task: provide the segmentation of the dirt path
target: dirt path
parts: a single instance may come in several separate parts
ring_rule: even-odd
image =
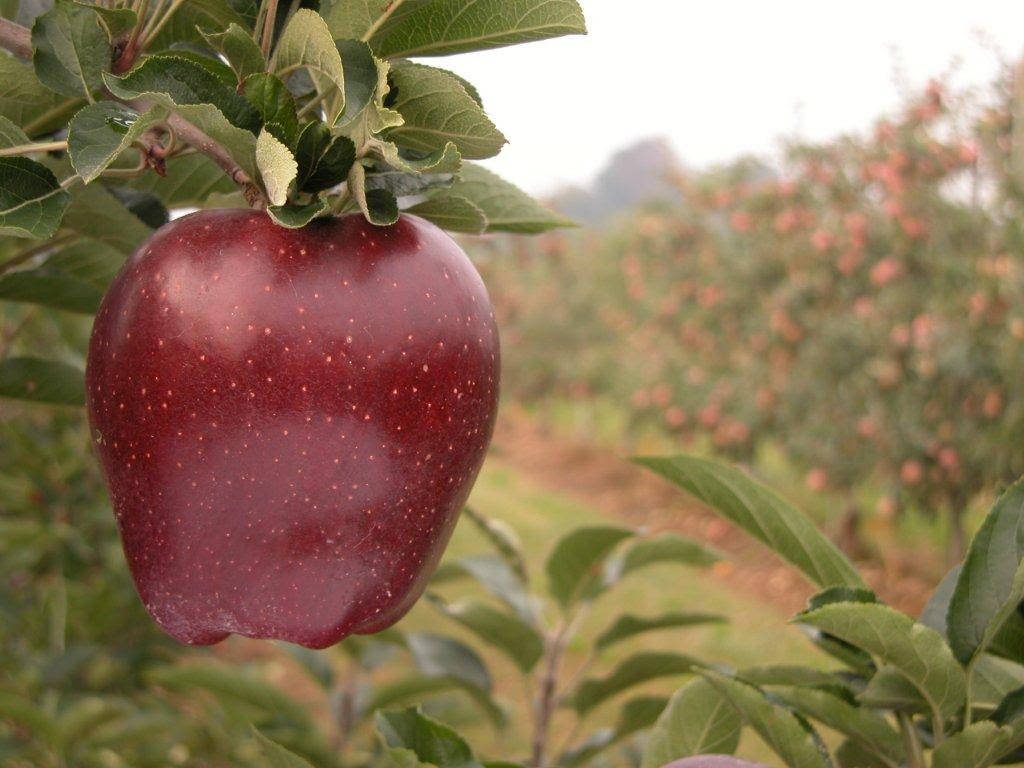
[[[789,614],[800,610],[813,590],[803,578],[757,542],[667,482],[610,451],[554,434],[510,406],[500,418],[491,455],[542,487],[567,495],[611,515],[655,531],[672,530],[710,544],[729,555],[712,569],[713,578],[720,579],[736,589],[763,598]],[[921,576],[911,552],[887,551],[883,562],[858,562],[865,578],[884,600],[914,616],[919,614],[935,581]]]

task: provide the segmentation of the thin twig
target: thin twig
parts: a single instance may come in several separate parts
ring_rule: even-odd
[[[263,21],[264,22],[261,45],[261,49],[265,59],[269,60],[269,58],[273,34],[276,23],[278,0],[268,0],[266,7],[266,15]]]
[[[0,157],[5,156],[21,155],[41,152],[60,151],[67,151],[67,141],[53,141],[51,142],[41,142],[17,145],[0,149]]]
[[[39,255],[48,251],[77,236],[72,234],[65,234],[49,240],[41,244],[27,249],[17,254],[0,264],[0,275],[1,275]]]
[[[173,0],[170,6],[151,30],[147,29],[143,38],[142,49],[148,47],[156,38],[178,9],[184,2],[184,0]]]
[[[369,42],[373,36],[383,25],[405,0],[393,0],[384,11],[374,22],[362,37],[363,42]]]

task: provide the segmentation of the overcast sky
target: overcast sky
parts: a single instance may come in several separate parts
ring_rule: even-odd
[[[899,103],[894,74],[897,61],[911,86],[921,86],[959,60],[957,83],[983,83],[996,72],[998,58],[979,41],[979,32],[1010,57],[1024,52],[1024,2],[1020,0],[859,0],[708,0],[581,0],[591,34],[436,60],[470,79],[481,90],[486,109],[511,143],[488,165],[533,193],[545,193],[567,182],[587,183],[612,152],[641,137],[666,135],[686,164],[701,166],[748,152],[768,154],[776,150],[778,137],[797,131],[807,138],[824,138],[870,125],[874,118]]]

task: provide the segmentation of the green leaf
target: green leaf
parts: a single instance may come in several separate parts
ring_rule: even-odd
[[[672,563],[702,567],[710,566],[722,558],[718,553],[695,541],[670,533],[666,533],[650,539],[641,540],[631,544],[621,556],[610,561],[608,571],[605,576],[608,583],[614,583],[630,573],[650,565],[665,563]]]
[[[511,659],[521,671],[528,673],[535,665],[543,653],[543,640],[537,630],[520,618],[481,602],[471,601],[463,601],[448,604],[436,599],[435,604],[446,615],[466,627],[483,640],[501,651]]]
[[[608,676],[601,678],[588,678],[580,682],[568,702],[580,715],[584,715],[603,702],[632,686],[657,678],[684,674],[692,671],[696,663],[691,657],[671,652],[644,651],[631,655],[617,665]]]
[[[245,98],[256,108],[262,118],[263,128],[289,147],[293,146],[299,134],[299,127],[294,98],[282,81],[275,76],[267,73],[259,73],[247,77],[243,84]]]
[[[973,724],[946,739],[935,748],[932,757],[932,768],[986,768],[997,762],[1010,748],[1010,740],[1014,730],[1007,726],[1000,726],[990,721],[982,721]]]
[[[857,697],[858,701],[865,706],[876,709],[887,709],[906,712],[927,712],[929,707],[926,699],[910,680],[893,665],[882,665],[870,679],[865,689]]]
[[[395,223],[399,215],[397,200],[389,191],[382,189],[367,189],[366,183],[365,168],[361,163],[354,163],[351,168],[348,177],[349,190],[366,219],[371,223],[380,226],[385,226]]]
[[[383,712],[377,714],[375,721],[378,734],[391,761],[400,768],[409,768],[420,765],[434,766],[438,768],[480,768],[468,744],[456,732],[439,722],[425,716],[416,707],[401,711]]]
[[[32,135],[38,135],[43,132],[39,128],[53,128],[61,119],[61,106],[65,101],[64,97],[47,88],[38,80],[31,65],[0,51],[0,115],[23,127],[33,123],[38,124]],[[46,115],[51,115],[51,119],[46,119]]]
[[[490,691],[492,686],[491,678],[486,666],[478,654],[467,645],[451,637],[432,633],[415,633],[407,636],[407,645],[420,671],[428,675],[441,677],[450,676],[464,681],[484,691]]]
[[[771,665],[742,669],[737,676],[746,681],[760,687],[788,686],[793,687],[804,687],[849,690],[849,684],[836,674],[824,670],[792,665]]]
[[[836,586],[867,587],[854,566],[815,526],[812,521],[763,485],[738,470],[715,461],[689,456],[676,456],[670,458],[644,457],[634,458],[636,462],[651,469],[702,501],[745,530],[802,571],[811,581],[822,587]]]
[[[867,751],[856,742],[847,739],[834,751],[835,759],[840,768],[891,768],[891,766],[879,758],[873,753]]]
[[[487,232],[501,231],[530,234],[561,227],[574,226],[573,222],[554,213],[538,203],[521,190],[483,167],[472,163],[465,163],[462,167],[459,180],[451,187],[451,194],[466,198],[482,210],[488,221]]]
[[[269,206],[267,212],[275,222],[284,227],[294,229],[304,227],[315,218],[326,212],[329,207],[326,201],[317,198],[305,205],[288,204],[281,206]]]
[[[454,173],[462,167],[461,155],[453,143],[449,142],[443,148],[429,154],[411,158],[408,153],[401,153],[397,145],[390,142],[377,142],[376,147],[386,162],[393,167],[405,172],[420,174],[429,173]]]
[[[56,0],[53,8],[37,18],[32,27],[33,66],[39,81],[52,90],[65,96],[89,98],[91,93],[103,84],[102,73],[110,67],[111,51],[106,31],[101,27],[97,16],[91,9],[66,0]]]
[[[1024,597],[1024,488],[1024,482],[1018,482],[1007,489],[994,504],[972,543],[960,572],[949,606],[947,620],[947,636],[956,658],[965,665],[986,649],[1007,619],[1014,613]]]
[[[204,32],[226,30],[233,24],[246,28],[251,26],[234,7],[242,5],[234,0],[189,0],[179,6],[150,47],[150,51],[161,51],[183,43],[203,43]]]
[[[102,26],[106,29],[107,35],[111,43],[124,36],[134,28],[138,18],[135,12],[128,8],[109,8],[105,6],[76,1],[74,5],[86,8],[96,13]]]
[[[343,39],[360,40],[373,24],[383,13],[392,0],[321,0],[320,11],[333,37]]]
[[[595,526],[574,529],[560,539],[548,557],[545,567],[549,580],[551,593],[564,610],[583,596],[584,591],[599,575],[605,560],[619,543],[635,534],[635,530],[614,526]]]
[[[1024,665],[989,654],[982,654],[974,661],[971,690],[971,705],[974,710],[989,711],[995,710],[1006,697],[1014,691],[1024,686]]]
[[[406,212],[423,218],[446,230],[474,234],[481,234],[486,230],[487,220],[482,211],[472,202],[462,196],[441,194],[434,196],[407,209]]]
[[[43,403],[80,406],[85,403],[84,380],[84,371],[65,363],[31,357],[8,357],[0,360],[0,397],[28,400]]]
[[[701,671],[702,675],[735,707],[746,724],[753,728],[769,747],[791,768],[831,768],[831,763],[818,736],[805,720],[790,710],[771,701],[756,687],[736,679],[710,671]]]
[[[236,23],[231,23],[224,32],[204,32],[203,35],[207,42],[218,51],[222,53],[235,73],[239,83],[244,82],[250,75],[265,72],[267,65],[260,48],[253,38],[252,34]]]
[[[6,117],[0,116],[0,148],[7,148],[26,144],[30,142],[29,138],[19,126]]]
[[[526,590],[525,585],[520,576],[503,556],[486,554],[463,557],[458,561],[445,564],[450,567],[471,575],[488,592],[511,607],[522,618],[533,625],[536,621],[536,607],[534,599]]]
[[[153,193],[169,208],[196,207],[213,194],[228,194],[236,191],[237,187],[224,171],[205,155],[195,153],[173,158],[166,165],[166,175],[162,177],[154,173],[149,173],[129,182],[132,188]]]
[[[298,167],[295,159],[287,147],[267,130],[263,129],[258,136],[256,146],[256,161],[271,206],[283,206],[287,200],[288,188],[297,177]]]
[[[77,185],[72,191],[70,203],[66,209],[62,223],[64,227],[84,236],[90,237],[116,249],[127,255],[152,234],[151,230],[113,195],[100,185]]]
[[[417,56],[434,56],[487,49],[573,34],[586,34],[586,29],[582,11],[575,0],[477,0],[468,4],[463,0],[407,0],[371,38],[371,45],[378,55],[390,58]]]
[[[273,72],[284,80],[297,69],[304,68],[308,71],[316,84],[319,92],[335,91],[329,101],[331,105],[327,121],[333,124],[345,108],[345,84],[343,63],[338,49],[324,20],[314,10],[300,9],[293,14],[278,40],[271,66]]]
[[[156,106],[141,115],[116,102],[101,101],[83,108],[73,118],[68,129],[68,153],[71,164],[84,182],[88,183],[98,177],[122,152],[130,147],[146,130],[166,116],[167,112],[164,107]]]
[[[681,758],[706,754],[732,754],[738,746],[742,721],[736,708],[703,677],[688,682],[676,691],[651,730],[642,759],[641,768],[659,768]]]
[[[345,136],[332,137],[330,131],[324,123],[318,121],[307,124],[300,135],[297,143],[296,154],[299,170],[297,185],[300,190],[307,192],[317,192],[331,188],[345,181],[355,160],[356,148],[352,140]]]
[[[57,723],[53,715],[29,699],[14,693],[0,691],[0,719],[14,723],[30,733],[33,737],[41,742],[52,744],[57,744],[59,740]],[[0,360],[0,372],[4,363]]]
[[[169,212],[160,199],[152,193],[141,191],[125,185],[107,186],[107,190],[115,197],[133,214],[147,226],[153,229],[161,227],[169,221]]]
[[[344,108],[336,123],[343,126],[351,122],[371,104],[378,90],[382,91],[387,88],[386,78],[387,66],[374,57],[368,45],[362,41],[350,39],[338,39],[334,42],[343,61],[345,101]]]
[[[941,636],[932,629],[916,622],[904,614],[881,604],[853,603],[836,603],[800,615],[798,620],[816,627],[865,651],[901,672],[923,696],[937,717],[944,718],[952,716],[963,706],[965,693],[965,674]]]
[[[109,90],[116,96],[123,99],[150,98],[177,112],[183,106],[212,105],[224,120],[236,128],[256,134],[261,122],[259,113],[247,100],[209,71],[193,61],[177,55],[160,55],[150,57],[123,77],[106,74],[104,80]],[[213,138],[218,139],[202,124],[194,123]],[[188,113],[182,112],[183,117],[193,122]],[[213,124],[214,120],[208,117],[204,122]]]
[[[60,185],[52,171],[40,163],[25,157],[0,157],[0,234],[20,237],[49,238],[55,233],[59,226],[70,199],[69,194]]]
[[[402,146],[421,152],[431,152],[444,150],[448,142],[454,143],[463,158],[482,159],[496,155],[507,141],[458,80],[444,70],[409,62],[393,64],[389,79],[392,89],[389,95],[389,107],[399,112],[404,120],[402,125],[390,130],[387,135],[388,139]]]
[[[43,269],[33,269],[13,272],[0,278],[0,300],[31,303],[71,312],[91,315],[97,311],[104,293],[94,285],[57,273],[53,273]]]
[[[524,583],[529,581],[528,571],[520,539],[514,528],[502,520],[484,515],[472,507],[466,506],[463,510],[463,515],[470,520],[506,561]]]
[[[49,273],[60,274],[97,287],[100,291],[104,291],[125,262],[124,254],[97,241],[82,239],[62,247],[47,258],[41,268]]]
[[[854,740],[867,750],[901,764],[904,758],[904,748],[901,736],[883,717],[865,708],[854,705],[827,691],[802,687],[780,687],[772,690],[772,695],[796,711]]]
[[[581,765],[590,761],[598,754],[636,732],[652,725],[666,707],[667,699],[660,697],[643,697],[630,698],[621,708],[614,727],[601,729],[595,732],[580,745],[562,754],[558,761],[557,765],[572,766]]]
[[[285,642],[276,643],[286,651],[313,679],[317,681],[324,690],[330,690],[335,684],[335,674],[328,655],[324,652]]]
[[[595,649],[602,650],[613,644],[640,634],[656,630],[726,622],[727,618],[722,614],[672,611],[651,617],[641,617],[630,614],[622,615],[595,639]]]
[[[314,768],[308,761],[268,738],[253,726],[251,730],[258,743],[267,768]]]
[[[496,729],[502,729],[507,725],[508,715],[491,697],[487,692],[458,678],[447,676],[408,675],[393,683],[385,684],[376,688],[370,698],[362,704],[360,710],[363,715],[410,701],[421,702],[431,695],[453,691],[460,691],[466,694],[487,718]]]

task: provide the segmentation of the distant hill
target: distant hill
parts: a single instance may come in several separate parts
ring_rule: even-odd
[[[655,137],[642,140],[615,153],[589,187],[570,187],[556,193],[547,201],[560,212],[578,221],[592,225],[600,225],[615,215],[651,201],[681,200],[681,193],[669,180],[672,175],[680,172],[683,166],[666,139]]]

